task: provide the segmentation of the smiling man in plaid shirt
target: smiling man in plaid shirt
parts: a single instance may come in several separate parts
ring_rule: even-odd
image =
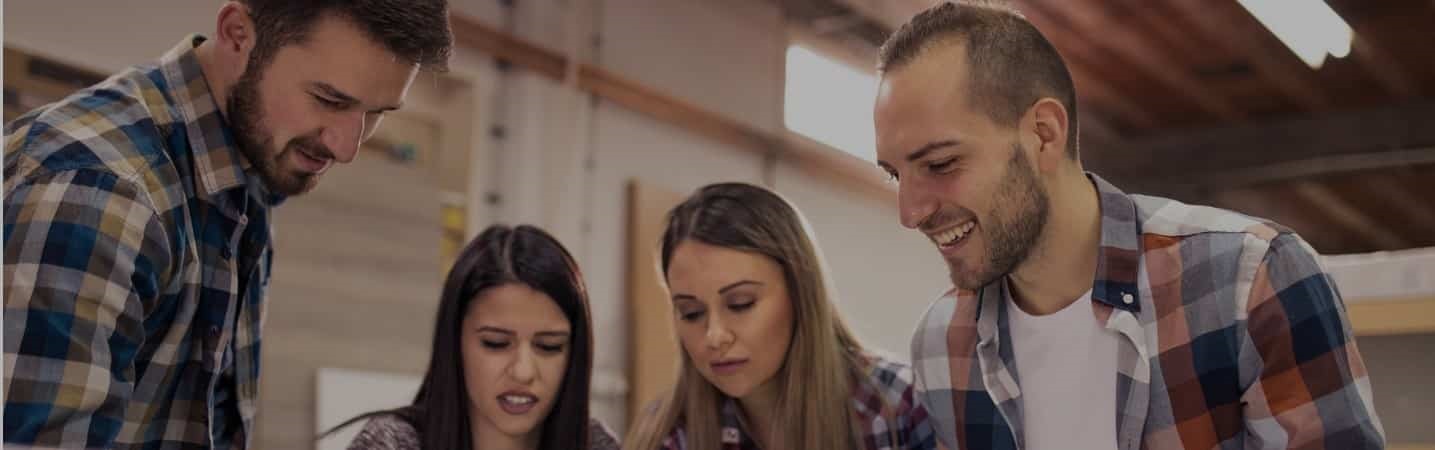
[[[260,335],[273,251],[270,230],[271,208],[284,198],[309,191],[332,164],[350,162],[386,111],[397,109],[420,68],[442,69],[451,50],[447,5],[443,0],[363,0],[349,1],[235,0],[221,6],[214,38],[188,36],[154,64],[131,68],[63,100],[28,113],[4,128],[4,448],[244,448],[252,433],[258,395]]]
[[[1073,83],[1057,51],[1019,14],[999,6],[964,2],[940,4],[918,15],[889,38],[880,55],[881,84],[875,110],[879,163],[898,183],[901,223],[929,236],[947,262],[955,288],[935,301],[920,321],[911,345],[915,385],[941,443],[951,449],[1364,449],[1384,447],[1383,431],[1371,401],[1371,388],[1338,292],[1310,245],[1282,226],[1236,213],[1124,192],[1081,167],[1077,143],[1077,115]]]

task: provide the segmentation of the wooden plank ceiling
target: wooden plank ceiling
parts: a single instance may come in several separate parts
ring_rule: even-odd
[[[1435,2],[1424,0],[1326,0],[1356,33],[1351,52],[1346,58],[1328,59],[1320,69],[1311,69],[1234,0],[1012,0],[1013,4],[1060,49],[1074,75],[1082,113],[1083,153],[1087,167],[1133,190],[1232,209],[1278,221],[1295,229],[1323,253],[1334,254],[1435,246],[1435,56]],[[790,20],[843,42],[858,42],[856,50],[871,54],[887,33],[932,3],[926,0],[780,0]]]

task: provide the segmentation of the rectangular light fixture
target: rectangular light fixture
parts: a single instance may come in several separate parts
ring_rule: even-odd
[[[1322,0],[1236,0],[1240,4],[1308,65],[1314,69],[1320,69],[1327,55],[1342,59],[1349,54],[1353,37],[1352,28]]]

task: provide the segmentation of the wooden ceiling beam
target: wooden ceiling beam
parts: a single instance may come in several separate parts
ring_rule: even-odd
[[[1096,8],[1069,0],[1052,1],[1014,0],[1013,4],[1040,30],[1056,27],[1059,21],[1053,16],[1068,18],[1083,41],[1091,41],[1098,36],[1100,42],[1130,63],[1133,69],[1149,74],[1182,98],[1210,114],[1221,119],[1232,120],[1246,117],[1247,113],[1236,106],[1228,99],[1212,91],[1191,73],[1183,69],[1184,65],[1156,47],[1151,40],[1109,16],[1103,8]]]
[[[1186,0],[1171,0],[1170,4],[1200,28],[1202,35],[1211,38],[1228,52],[1238,55],[1266,80],[1271,88],[1278,91],[1308,110],[1323,110],[1331,108],[1331,101],[1323,93],[1313,71],[1252,16],[1232,1]]]
[[[1103,174],[1152,191],[1169,192],[1250,184],[1343,171],[1435,163],[1435,101],[1286,119],[1243,123],[1131,141],[1086,160],[1086,166]]]
[[[1088,115],[1112,117],[1120,123],[1143,129],[1155,127],[1155,117],[1149,112],[1115,87],[1089,72],[1083,66],[1067,64],[1073,78],[1079,105],[1085,106],[1080,110],[1083,119]],[[1116,128],[1107,128],[1116,133]]]
[[[1112,145],[1124,139],[1123,133],[1092,107],[1079,106],[1078,124],[1082,146],[1088,144],[1100,146]]]
[[[854,13],[848,12],[834,15],[819,17],[812,19],[810,23],[811,29],[818,35],[825,36],[844,32],[860,25],[868,19]]]
[[[1371,190],[1381,202],[1386,202],[1405,214],[1413,222],[1409,228],[1423,230],[1430,236],[1435,236],[1435,199],[1427,198],[1421,199],[1409,189],[1397,182],[1395,178],[1386,176],[1369,177],[1365,181]]]
[[[1370,75],[1379,84],[1395,97],[1404,99],[1418,97],[1422,94],[1417,84],[1393,54],[1387,51],[1370,37],[1368,32],[1357,31],[1352,46],[1352,55]]]
[[[620,105],[739,148],[760,152],[772,151],[781,140],[757,128],[694,105],[682,99],[655,90],[603,68],[587,64],[580,64],[577,71],[579,88]],[[544,48],[461,15],[453,14],[450,21],[458,44],[484,52],[555,81],[561,81],[570,62],[567,58],[553,50]]]
[[[1292,187],[1292,192],[1318,211],[1332,222],[1341,226],[1347,232],[1359,236],[1373,247],[1383,250],[1393,250],[1411,248],[1410,243],[1398,234],[1385,227],[1378,221],[1342,199],[1326,186],[1312,181],[1298,181]]]
[[[1107,81],[1092,68],[1094,56],[1083,38],[1065,24],[1040,15],[1035,18],[1022,9],[1023,14],[1057,47],[1064,60],[1076,86],[1079,104],[1092,104],[1102,106],[1097,114],[1112,117],[1116,122],[1138,128],[1147,129],[1156,126],[1155,116],[1147,109],[1135,102],[1130,92],[1121,90]]]
[[[836,183],[887,201],[895,201],[895,191],[873,164],[835,149],[803,140],[797,140],[789,133],[772,133],[666,93],[654,89],[601,67],[580,63],[576,71],[578,88],[653,119],[697,135],[766,157],[773,156],[792,162],[801,170],[822,176]],[[561,54],[488,26],[463,15],[453,14],[450,19],[457,43],[484,52],[496,58],[555,81],[561,80],[571,62]]]
[[[854,12],[875,21],[888,30],[895,30],[922,9],[915,9],[911,6],[892,0],[828,0],[833,3],[844,6]]]
[[[1112,121],[1138,128],[1150,128],[1154,126],[1153,116],[1142,107],[1133,101],[1128,93],[1122,92],[1092,71],[1082,60],[1069,51],[1063,51],[1063,55],[1076,85],[1083,119],[1083,134],[1100,142],[1115,142],[1124,138],[1125,132]],[[836,0],[838,4],[845,6],[855,13],[894,29],[900,26],[913,15],[921,11],[931,4],[918,0]],[[1061,24],[1054,24],[1052,29],[1041,29],[1048,36],[1057,35],[1063,37],[1065,42],[1071,43],[1078,42],[1072,33]],[[873,46],[880,46],[882,42],[873,42]],[[856,16],[845,16],[850,19]]]
[[[488,54],[497,59],[511,63],[518,67],[537,73],[551,79],[561,80],[564,76],[568,61],[564,56],[554,51],[539,46],[511,34],[486,25],[465,16],[451,13],[450,24],[457,44]]]
[[[1185,57],[1194,58],[1209,52],[1211,43],[1207,37],[1194,33],[1188,22],[1181,21],[1182,17],[1177,16],[1170,11],[1171,7],[1168,2],[1156,2],[1145,0],[1107,0],[1115,7],[1121,7],[1130,17],[1125,20],[1137,20],[1144,26],[1140,31],[1159,40],[1167,47],[1167,51]]]
[[[1413,98],[1421,96],[1420,87],[1408,68],[1404,67],[1388,43],[1381,40],[1381,14],[1389,13],[1361,14],[1370,10],[1370,2],[1359,0],[1327,0],[1328,5],[1351,26],[1354,33],[1351,55],[1370,76],[1389,93],[1398,98]]]
[[[1291,194],[1288,189],[1254,188],[1244,187],[1224,190],[1214,191],[1204,195],[1176,199],[1196,204],[1202,204],[1230,210],[1276,222],[1292,229],[1298,233],[1321,253],[1343,253],[1359,246],[1345,233],[1330,226],[1324,217],[1319,217],[1309,208],[1303,208],[1291,199]]]
[[[1285,161],[1275,161],[1220,170],[1203,169],[1183,170],[1191,161],[1176,162],[1174,166],[1166,167],[1161,163],[1150,163],[1156,169],[1143,173],[1111,172],[1110,177],[1143,192],[1176,196],[1230,186],[1247,186],[1365,170],[1388,169],[1420,164],[1435,164],[1435,146],[1395,151],[1371,151],[1323,157],[1315,157]],[[1097,169],[1098,173],[1110,173]]]

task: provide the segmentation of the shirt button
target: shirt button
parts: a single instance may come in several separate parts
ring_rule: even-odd
[[[1123,293],[1122,295],[1122,299],[1123,303],[1128,304],[1128,305],[1133,303],[1134,302],[1134,298],[1132,294],[1128,293]]]

